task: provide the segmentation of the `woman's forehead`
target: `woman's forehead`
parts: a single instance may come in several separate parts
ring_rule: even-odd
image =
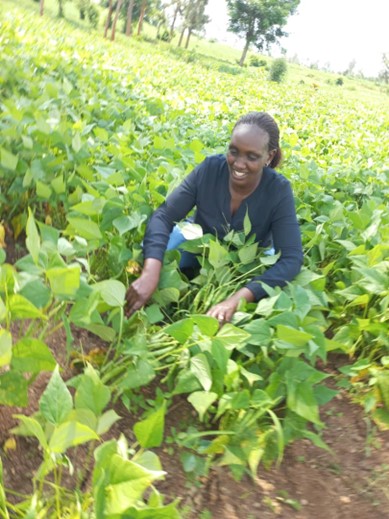
[[[233,131],[231,138],[231,143],[239,143],[246,146],[251,147],[258,147],[267,146],[269,142],[269,136],[267,132],[261,128],[255,125],[241,124],[236,127]]]

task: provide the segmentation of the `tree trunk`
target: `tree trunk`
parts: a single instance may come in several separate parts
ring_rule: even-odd
[[[189,26],[188,30],[186,42],[185,47],[185,49],[188,49],[190,37],[192,33],[192,30]]]
[[[132,17],[134,5],[134,0],[130,0],[127,12],[126,31],[125,33],[127,37],[131,36],[132,32]]]
[[[118,2],[115,15],[112,26],[111,37],[111,41],[113,41],[115,40],[115,36],[116,28],[117,23],[121,8],[123,4],[123,0],[118,0]]]
[[[186,28],[184,27],[181,32],[180,37],[178,43],[178,47],[181,47],[182,42]]]
[[[105,39],[107,37],[108,29],[110,25],[113,9],[113,0],[109,0],[108,12],[104,30],[104,35]]]
[[[40,0],[40,16],[43,16],[44,12],[44,0]]]
[[[63,1],[64,0],[58,0],[59,4],[59,8],[58,15],[59,18],[64,18]]]
[[[174,29],[177,17],[179,10],[179,4],[177,4],[177,6],[175,10],[172,22],[170,29],[170,38],[172,39],[173,37]]]
[[[242,66],[243,66],[245,60],[250,44],[250,40],[248,39],[246,39],[245,47],[244,47],[242,55],[240,59],[239,65]]]
[[[143,21],[147,4],[147,0],[142,0],[141,8],[140,13],[138,25],[137,33],[138,37],[140,35],[142,31]]]

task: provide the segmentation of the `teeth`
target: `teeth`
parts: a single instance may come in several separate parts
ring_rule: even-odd
[[[241,177],[245,176],[245,173],[239,172],[235,170],[234,171],[234,172],[236,176]]]

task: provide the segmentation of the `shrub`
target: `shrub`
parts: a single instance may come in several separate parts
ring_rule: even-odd
[[[219,66],[218,69],[219,72],[228,73],[233,75],[237,75],[241,73],[241,69],[242,68],[223,64]]]
[[[90,4],[87,11],[88,15],[89,22],[92,27],[96,29],[98,25],[99,19],[100,14],[98,9],[95,5],[91,4]]]
[[[271,81],[280,82],[282,81],[287,71],[287,64],[285,59],[283,58],[278,58],[274,60],[273,61],[271,65],[269,74],[269,78]]]
[[[251,56],[249,60],[249,62],[250,66],[257,67],[265,67],[267,64],[266,60],[258,58],[258,56]]]
[[[344,82],[343,80],[344,79],[340,77],[336,79],[335,84],[339,86],[342,86]]]

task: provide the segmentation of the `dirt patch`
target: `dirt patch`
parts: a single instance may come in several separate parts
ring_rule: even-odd
[[[331,453],[315,446],[309,440],[300,440],[288,447],[281,466],[267,471],[261,468],[256,481],[246,477],[237,483],[226,468],[214,468],[199,488],[185,484],[185,477],[175,457],[162,455],[164,468],[169,473],[162,488],[173,496],[179,494],[188,510],[187,519],[205,518],[226,519],[264,519],[278,517],[285,519],[376,519],[389,517],[389,433],[379,433],[364,415],[359,407],[351,403],[346,394],[342,394],[322,409],[322,417],[327,426],[322,437],[331,448]]]

